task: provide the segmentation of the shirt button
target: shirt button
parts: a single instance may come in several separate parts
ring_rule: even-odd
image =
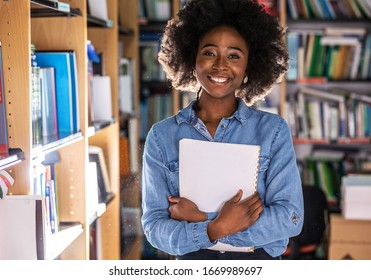
[[[222,125],[221,127],[223,130],[226,129],[226,125]]]

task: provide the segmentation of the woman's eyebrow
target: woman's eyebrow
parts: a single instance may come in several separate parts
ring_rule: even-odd
[[[202,49],[208,47],[218,47],[218,46],[214,44],[209,43],[204,45],[200,48]],[[242,49],[238,47],[230,46],[229,45],[228,49],[231,49],[239,51],[243,53],[244,53]]]

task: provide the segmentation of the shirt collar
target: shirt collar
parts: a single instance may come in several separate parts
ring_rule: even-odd
[[[196,113],[193,108],[193,105],[195,101],[192,101],[188,106],[181,110],[180,110],[176,116],[176,120],[178,125],[179,125],[184,122],[186,123],[193,124],[197,123],[197,117]],[[243,125],[246,123],[247,119],[251,114],[251,108],[247,106],[247,105],[241,98],[237,98],[238,100],[238,107],[236,111],[229,117],[227,118],[230,119],[235,118]]]

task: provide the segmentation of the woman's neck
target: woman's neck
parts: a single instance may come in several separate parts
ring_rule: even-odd
[[[201,96],[199,101],[198,107],[199,109],[197,113],[198,117],[205,123],[208,122],[219,123],[222,118],[231,116],[236,110],[238,106],[238,102],[236,98],[229,98],[221,99],[209,98],[206,96]]]

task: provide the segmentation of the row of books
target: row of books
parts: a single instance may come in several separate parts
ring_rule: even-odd
[[[288,12],[288,17],[295,20],[300,19],[322,19],[326,20],[343,19],[367,19],[371,18],[371,1],[367,0],[288,0],[287,8]]]
[[[173,97],[172,93],[164,94],[153,94],[141,101],[140,108],[140,116],[141,114],[140,123],[140,139],[144,140],[149,130],[153,124],[168,117],[172,115],[173,111]]]
[[[317,150],[312,153],[299,162],[299,166],[301,171],[302,183],[305,185],[314,186],[322,189],[326,197],[329,204],[335,209],[341,205],[342,200],[344,197],[343,187],[342,186],[344,182],[343,178],[352,174],[364,174],[371,173],[371,167],[370,169],[371,160],[370,156],[356,153],[349,153],[342,151]]]
[[[139,51],[141,60],[140,77],[142,82],[164,81],[166,80],[164,71],[158,61],[158,53],[160,49],[159,41],[156,37],[151,40],[150,34],[142,34],[141,38]]]
[[[328,80],[367,80],[371,79],[371,65],[370,61],[371,45],[371,34],[367,34],[365,28],[337,28],[327,28],[319,30],[289,30],[287,37],[287,43],[291,65],[287,75],[287,79],[296,81],[310,77],[323,77]]]
[[[291,95],[287,103],[287,114],[286,119],[290,127],[293,137],[301,138],[320,139],[336,140],[340,138],[371,138],[371,97],[351,92],[338,88],[333,88],[327,91],[306,87],[300,87],[296,95]]]
[[[328,159],[306,158],[306,164],[304,184],[321,188],[325,195],[329,204],[332,205],[336,205],[339,203],[340,195],[340,187],[341,177],[345,175],[344,164],[341,160],[337,159]]]
[[[58,165],[60,161],[59,153],[56,150],[38,158],[33,161],[32,189],[31,194],[34,195],[41,195],[45,197],[46,221],[46,232],[49,234],[55,234],[58,230],[59,221],[58,216],[58,187],[57,183],[60,179],[58,179]],[[97,146],[89,146],[89,161],[88,170],[89,174],[87,178],[87,207],[90,212],[99,211],[99,204],[105,204],[113,197],[105,156],[102,148]]]
[[[51,51],[33,50],[31,70],[31,105],[32,125],[33,145],[45,144],[51,142],[80,131],[79,112],[79,104],[78,81],[76,61],[76,55],[73,50]]]
[[[32,185],[33,188],[31,192],[32,195],[43,195],[45,198],[45,230],[48,235],[57,233],[59,229],[58,209],[57,180],[57,170],[60,159],[58,152],[52,152],[44,156],[34,161],[32,177],[33,178]]]

